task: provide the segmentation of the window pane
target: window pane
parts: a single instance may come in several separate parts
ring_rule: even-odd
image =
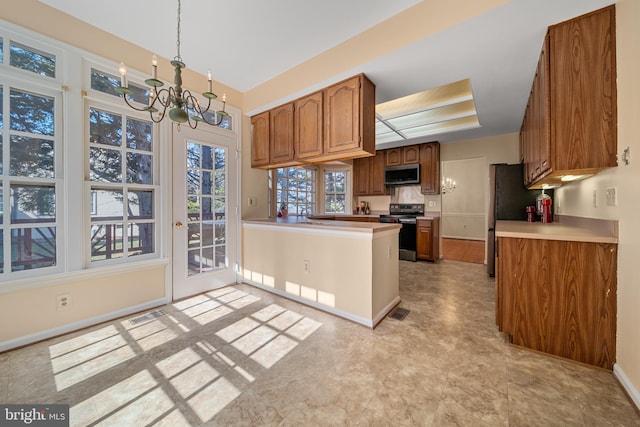
[[[120,86],[120,77],[94,69],[91,69],[91,88],[104,93],[115,96],[120,96],[115,89]],[[128,95],[128,98],[137,102],[147,105],[149,101],[149,89],[145,87],[129,82],[128,88],[132,90],[132,93]]]
[[[11,135],[10,140],[10,175],[17,176],[47,178],[54,178],[54,141],[42,139],[24,137],[15,135]]]
[[[200,168],[200,145],[192,142],[187,142],[187,168]]]
[[[3,138],[1,132],[0,135],[0,175],[2,175],[4,170],[3,165]]]
[[[190,276],[200,273],[200,263],[201,259],[200,254],[200,249],[188,250],[188,270],[187,275]]]
[[[98,225],[92,225],[91,230],[91,260],[96,261],[123,257],[123,233],[122,224],[102,224]]]
[[[0,85],[0,128],[3,128],[3,106],[4,102],[3,91],[3,87],[4,86]],[[0,37],[0,47],[2,43],[2,42]],[[1,51],[1,46],[0,49]]]
[[[215,167],[216,171],[224,171],[224,170],[226,166],[226,150],[222,148],[216,148],[214,149],[215,161]]]
[[[56,59],[55,55],[44,52],[12,41],[10,48],[10,65],[17,68],[33,72],[48,77],[55,77],[55,65]]]
[[[213,270],[214,266],[214,250],[213,246],[208,248],[203,248],[202,251],[203,258],[202,261],[202,267],[203,271],[209,271]]]
[[[209,220],[213,219],[212,202],[212,201],[211,197],[203,197],[202,200],[202,220]]]
[[[202,174],[202,194],[205,195],[212,195],[214,186],[213,177],[212,173],[211,172],[203,171]]]
[[[129,245],[128,252],[128,256],[132,256],[151,253],[154,253],[154,236],[153,232],[154,228],[154,223],[132,223],[130,226],[130,231],[128,239]]]
[[[226,268],[226,247],[224,246],[217,246],[215,249],[215,268],[217,269]]]
[[[195,196],[189,196],[187,199],[187,212],[189,221],[199,221],[200,217],[200,205],[199,198]]]
[[[3,63],[4,61],[3,43],[3,39],[4,38],[0,37],[0,63]]]
[[[204,221],[202,224],[201,234],[202,232],[202,246],[212,246],[214,239],[214,228],[213,221]]]
[[[3,201],[3,197],[2,188],[0,188],[0,223],[1,225],[3,222]],[[2,258],[0,256],[0,262],[2,262]],[[1,187],[1,181],[0,183],[0,187]]]
[[[93,189],[92,192],[95,196],[95,201],[94,212],[91,216],[92,220],[122,220],[124,215],[123,192],[120,190],[113,190]]]
[[[26,223],[49,222],[55,221],[55,188],[51,186],[25,185],[11,185],[11,223]]]
[[[220,221],[216,221],[215,224],[215,241],[216,245],[221,245],[226,243],[226,228],[224,220]]]
[[[127,153],[127,182],[139,184],[153,184],[153,169],[152,156],[138,153]]]
[[[200,170],[191,169],[187,171],[187,181],[188,179],[187,186],[188,194],[200,194]]]
[[[219,196],[225,196],[226,194],[225,180],[226,176],[224,172],[216,172],[215,175],[215,194]]]
[[[196,248],[200,247],[201,238],[200,229],[200,222],[193,222],[188,224],[188,248]]]
[[[30,93],[18,90],[10,89],[10,129],[13,130],[50,136],[54,136],[54,112],[55,102],[54,98]]]
[[[129,190],[128,195],[128,214],[130,219],[153,219],[153,191],[143,191]]]
[[[127,118],[127,147],[129,148],[147,151],[152,151],[152,122]]]
[[[121,115],[107,112],[92,108],[91,107],[89,112],[90,122],[90,139],[91,143],[115,146],[122,146],[122,119]]]
[[[208,169],[210,170],[214,169],[214,161],[213,156],[214,148],[210,146],[204,145],[202,147],[202,169]]]
[[[113,182],[122,182],[122,157],[120,151],[94,147],[90,149],[90,181]]]
[[[37,228],[19,228],[11,230],[11,267],[12,271],[17,271],[47,267],[52,266],[56,264],[56,227],[39,227]]]

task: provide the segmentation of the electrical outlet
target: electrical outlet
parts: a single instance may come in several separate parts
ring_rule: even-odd
[[[429,201],[428,204],[429,207],[436,207],[436,202],[434,201]]]
[[[606,189],[606,194],[605,192],[606,198],[606,205],[609,206],[617,206],[617,192],[615,186],[614,188],[610,188]]]
[[[252,206],[253,207],[257,206],[257,198],[255,197],[249,197],[248,200],[248,206]]]
[[[310,260],[304,260],[304,271],[306,274],[310,274],[311,265],[309,264],[311,263]]]
[[[68,310],[72,308],[72,298],[70,294],[62,294],[57,296],[56,297],[56,303],[57,311],[59,311]]]

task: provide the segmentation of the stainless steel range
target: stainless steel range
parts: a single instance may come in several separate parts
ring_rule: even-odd
[[[417,222],[415,218],[424,216],[424,204],[396,204],[394,203],[389,206],[389,215],[380,215],[379,220],[382,223],[400,223],[402,226],[399,233],[399,258],[403,260],[416,261],[416,246]]]

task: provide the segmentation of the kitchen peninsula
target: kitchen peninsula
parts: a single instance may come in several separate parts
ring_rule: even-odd
[[[366,222],[312,220],[305,218],[287,217],[289,218],[244,220],[242,225],[243,233],[243,281],[266,290],[373,328],[400,302],[399,283],[398,236],[401,225]]]

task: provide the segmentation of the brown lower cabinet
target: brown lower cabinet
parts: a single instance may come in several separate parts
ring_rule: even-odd
[[[500,330],[508,334],[512,343],[521,346],[610,370],[615,362],[616,340],[617,244],[499,237],[497,249],[496,276],[496,321]]]
[[[427,219],[418,218],[417,221],[417,242],[416,257],[421,260],[436,261],[439,259],[439,218]]]

